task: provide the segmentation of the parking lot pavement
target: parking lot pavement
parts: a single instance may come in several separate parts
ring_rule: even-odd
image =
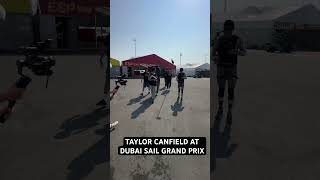
[[[96,111],[95,103],[103,96],[104,70],[98,68],[98,56],[81,56],[56,56],[57,63],[54,69],[55,74],[50,78],[48,90],[45,87],[45,78],[35,76],[29,73],[33,80],[29,86],[23,98],[18,102],[13,115],[4,125],[0,127],[0,141],[2,142],[0,146],[0,180],[7,180],[88,180],[105,179],[107,175],[105,127],[106,121],[108,114],[107,110]],[[1,69],[0,84],[0,91],[4,91],[14,82],[17,77],[15,63],[18,58],[17,56],[0,56],[0,65]]]
[[[200,79],[188,78],[185,83],[185,90],[182,102],[177,100],[178,95],[176,79],[172,79],[172,86],[170,90],[164,90],[164,80],[161,79],[160,91],[153,105],[151,104],[150,97],[145,90],[145,96],[140,96],[142,89],[142,81],[129,79],[126,87],[120,87],[119,91],[111,103],[111,121],[120,121],[115,130],[111,132],[111,164],[114,180],[127,180],[161,179],[165,180],[170,179],[174,180],[197,179],[209,179],[209,149],[207,149],[207,155],[203,156],[118,156],[118,146],[122,146],[123,142],[123,137],[159,137],[168,136],[179,137],[198,136],[209,138],[210,119],[210,100],[209,96],[210,88],[210,79],[206,78]],[[207,140],[207,148],[209,146],[209,140]],[[111,85],[115,84],[112,79]]]
[[[319,94],[320,90],[320,53],[297,52],[292,54],[273,54],[260,51],[249,51],[247,56],[239,58],[239,75],[238,86],[236,90],[236,105],[234,110],[232,130],[229,138],[222,136],[215,141],[217,149],[236,144],[236,148],[233,149],[231,154],[225,154],[225,157],[218,153],[219,149],[214,153],[217,157],[214,170],[211,179],[220,180],[229,180],[238,179],[257,180],[268,179],[281,180],[285,179],[296,180],[302,179],[315,180],[320,179],[320,163],[319,148],[320,126],[318,105],[320,98]],[[211,82],[212,86],[213,103],[216,107],[217,97],[217,86],[214,78]],[[211,138],[212,146],[215,139]],[[211,108],[218,109],[213,106]]]

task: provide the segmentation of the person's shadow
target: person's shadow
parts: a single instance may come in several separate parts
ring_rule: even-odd
[[[145,95],[146,96],[141,95],[138,97],[130,99],[128,105],[127,103],[128,106],[138,103],[145,97],[147,96]]]
[[[152,99],[151,97],[147,99],[140,103],[142,105],[139,108],[132,112],[131,117],[131,119],[135,119],[137,118],[149,108],[152,104]]]
[[[237,144],[230,143],[232,127],[232,119],[226,122],[222,132],[221,133],[220,129],[222,118],[216,116],[214,123],[214,125],[210,132],[211,142],[211,148],[210,146],[212,156],[213,158],[211,164],[211,172],[215,171],[216,165],[216,159],[221,158],[230,158],[238,146]]]
[[[162,91],[161,95],[166,96],[168,94],[169,94],[170,91],[168,90],[164,90],[166,91]]]
[[[173,116],[177,116],[178,114],[178,112],[182,112],[184,109],[184,107],[182,107],[183,98],[181,97],[179,102],[179,97],[178,97],[174,105],[171,105],[171,109],[173,112]]]
[[[109,110],[107,109],[97,109],[87,114],[81,115],[77,115],[70,118],[66,119],[60,127],[61,131],[54,136],[55,139],[64,139],[76,134],[78,134],[87,130],[100,124],[99,121],[105,118],[109,114]]]
[[[72,161],[68,166],[69,174],[68,172],[67,180],[80,180],[86,177],[94,170],[96,166],[107,162],[110,161],[109,148],[110,150],[110,134],[106,133],[108,129],[106,125],[104,128],[96,130],[96,134],[104,137],[96,143],[73,160]],[[111,176],[112,178],[112,172],[110,172],[107,168],[105,175],[107,179]]]

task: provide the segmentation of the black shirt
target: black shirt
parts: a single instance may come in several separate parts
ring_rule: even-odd
[[[184,72],[179,72],[178,77],[177,76],[178,82],[179,84],[183,84],[184,82],[184,77],[186,76]]]
[[[219,45],[217,49],[218,54],[220,61],[218,65],[227,66],[233,66],[237,64],[238,55],[236,54],[230,54],[229,52],[233,50],[236,50],[237,46],[238,36],[234,35],[233,35],[229,37],[222,35],[219,39]]]
[[[148,74],[147,73],[143,73],[143,78],[145,83],[148,82]]]

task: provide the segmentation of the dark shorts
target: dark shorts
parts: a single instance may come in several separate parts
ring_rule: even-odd
[[[145,81],[143,84],[143,87],[149,87],[149,83]]]
[[[217,66],[217,78],[220,79],[230,80],[234,79],[238,79],[237,70],[237,66]]]
[[[183,88],[184,87],[184,83],[178,82],[178,87],[182,87]]]

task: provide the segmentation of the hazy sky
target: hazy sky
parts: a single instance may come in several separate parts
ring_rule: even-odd
[[[232,11],[239,10],[251,5],[265,6],[282,7],[291,6],[302,5],[308,3],[312,3],[318,6],[320,6],[320,0],[227,0],[229,9]],[[211,0],[211,6],[215,12],[223,12],[224,6],[224,0]]]
[[[178,66],[180,52],[183,54],[182,59],[182,64],[191,63],[203,63],[205,60],[205,55],[208,54],[207,59],[209,63],[210,41],[210,0],[111,0],[111,56],[119,60],[125,60],[134,57],[134,44],[133,39],[136,38],[137,44],[137,56],[142,56],[150,54],[156,54],[168,60],[173,59]]]

